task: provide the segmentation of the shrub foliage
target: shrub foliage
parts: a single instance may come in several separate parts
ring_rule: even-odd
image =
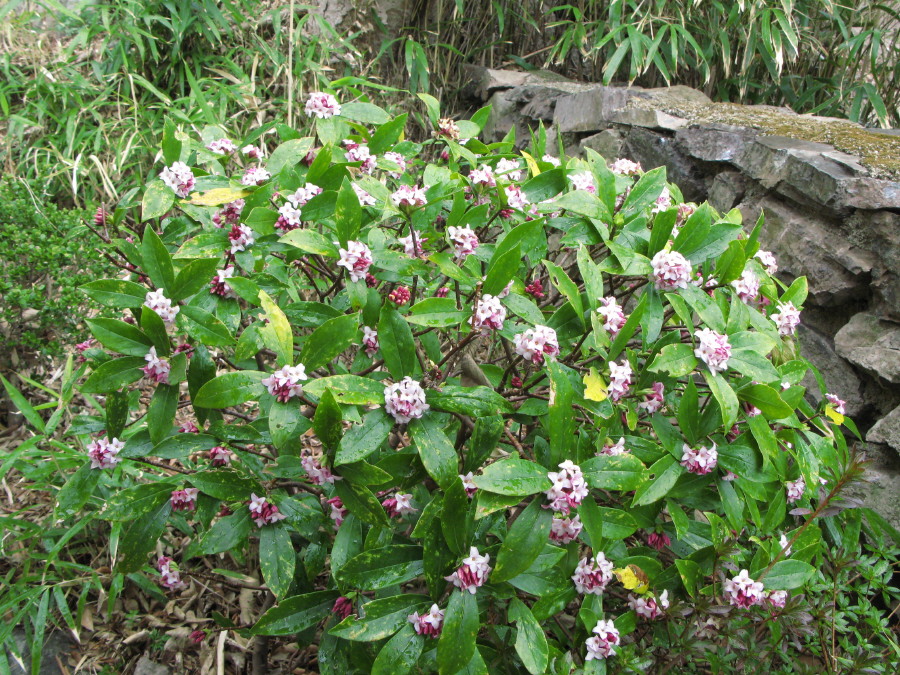
[[[745,229],[738,214],[685,203],[662,169],[645,171],[630,162],[552,157],[541,132],[519,153],[512,138],[487,146],[477,139],[488,110],[459,123],[440,118],[438,101],[422,94],[435,134],[422,144],[403,140],[405,116],[393,117],[371,104],[314,94],[307,105],[315,131],[309,135],[279,125],[277,134],[229,142],[220,128],[206,127],[199,140],[167,124],[161,149],[166,166],[143,191],[141,237],[113,242],[136,271],[130,279],[97,279],[82,287],[92,299],[125,315],[89,321],[97,345],[87,350],[83,392],[104,397],[104,415],[79,417],[73,430],[85,446],[85,461],[58,494],[62,516],[96,508],[114,526],[118,572],[145,572],[171,590],[190,582],[198,558],[230,552],[260,574],[276,603],[249,626],[218,617],[219,628],[317,641],[321,672],[572,672],[605,672],[609,658],[624,668],[674,667],[693,650],[711,652],[723,631],[748,645],[769,629],[775,644],[789,643],[821,543],[820,519],[840,510],[839,492],[860,470],[838,427],[854,428],[833,396],[815,408],[804,399],[808,363],[796,354],[792,335],[807,292],[805,278],[786,286],[773,276],[777,263],[757,243],[763,221]],[[190,535],[190,546],[173,549],[166,528]]]

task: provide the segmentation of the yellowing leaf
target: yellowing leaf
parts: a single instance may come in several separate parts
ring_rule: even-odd
[[[828,418],[832,420],[835,424],[839,425],[843,424],[844,420],[844,415],[836,411],[831,405],[827,405],[825,409],[825,413]]]
[[[633,590],[640,594],[646,593],[649,588],[649,581],[647,575],[638,566],[629,564],[626,568],[614,569],[613,571],[617,578],[627,590]]]
[[[530,172],[532,176],[540,175],[541,171],[537,163],[533,157],[529,154],[523,151],[521,154],[525,159]]]
[[[228,203],[247,196],[251,193],[245,189],[227,187],[229,188],[217,188],[210,190],[203,194],[195,193],[191,194],[190,204],[201,206],[217,206]]]
[[[607,386],[603,379],[599,374],[596,368],[591,367],[589,373],[583,377],[583,381],[585,388],[585,393],[584,395],[586,399],[599,402],[603,401],[608,397]]]

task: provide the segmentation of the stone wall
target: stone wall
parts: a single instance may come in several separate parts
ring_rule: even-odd
[[[784,282],[805,274],[811,287],[801,330],[801,352],[821,369],[830,390],[848,402],[848,410],[868,441],[873,485],[863,490],[872,504],[897,524],[900,520],[900,396],[900,135],[866,130],[847,121],[799,115],[782,108],[712,103],[703,93],[684,87],[649,90],[573,82],[546,72],[529,73],[472,68],[471,96],[480,104],[490,103],[493,111],[485,131],[487,141],[499,141],[513,126],[522,145],[541,121],[548,127],[548,146],[556,146],[560,137],[569,155],[591,148],[610,160],[621,156],[640,162],[645,169],[666,165],[669,177],[690,201],[709,200],[720,212],[738,207],[750,224],[764,211],[763,247],[776,253]]]

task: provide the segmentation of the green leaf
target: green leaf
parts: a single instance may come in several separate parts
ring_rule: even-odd
[[[373,104],[360,101],[353,101],[341,105],[341,110],[340,117],[367,125],[382,125],[391,121],[391,116],[381,108]]]
[[[581,295],[576,284],[572,281],[563,269],[550,261],[544,260],[543,264],[548,271],[551,283],[569,300],[582,326],[585,327],[584,310]]]
[[[427,327],[439,327],[458,326],[468,317],[468,312],[457,309],[455,301],[450,298],[428,298],[417,303],[410,308],[409,313],[404,319],[410,323]]]
[[[252,492],[262,496],[264,492],[262,486],[253,479],[243,476],[230,469],[214,469],[199,472],[189,475],[186,480],[205,494],[226,501],[249,501]]]
[[[448,488],[444,497],[440,523],[444,538],[451,552],[459,557],[468,552],[471,534],[471,527],[473,520],[471,515],[470,500],[460,478],[456,476]]]
[[[116,571],[126,574],[138,571],[146,563],[147,555],[154,550],[159,539],[165,530],[166,521],[171,511],[171,502],[167,499],[144,517],[129,522],[123,529],[119,541],[118,556]]]
[[[405,675],[411,671],[416,664],[424,648],[424,637],[416,633],[412,625],[407,621],[403,626],[381,649],[372,666],[371,675]]]
[[[346,246],[348,241],[353,240],[359,231],[362,215],[362,209],[359,200],[348,179],[344,178],[343,182],[338,192],[334,217],[336,232],[342,246]]]
[[[248,509],[242,509],[237,512],[218,520],[202,537],[197,546],[196,554],[211,555],[231,550],[239,546],[245,545],[251,529],[251,515]]]
[[[336,258],[340,255],[338,249],[331,240],[314,230],[306,229],[295,229],[282,236],[279,240],[280,243],[285,243],[300,249],[308,253]]]
[[[546,636],[543,630],[531,611],[519,598],[512,598],[509,607],[509,619],[517,624],[517,630],[515,646],[516,651],[527,671],[533,675],[539,675],[546,671],[549,660],[549,648]]]
[[[699,580],[703,577],[701,568],[695,561],[687,559],[675,559],[675,564],[677,568],[683,584],[691,597],[695,597]]]
[[[644,173],[628,194],[621,211],[622,216],[627,220],[654,204],[666,186],[666,167],[659,167]]]
[[[677,343],[668,345],[662,348],[647,370],[653,372],[665,372],[676,378],[686,376],[696,368],[698,362],[694,355],[692,346],[688,344]]]
[[[404,594],[374,600],[366,603],[363,607],[364,617],[349,616],[327,632],[345,640],[369,642],[381,640],[392,635],[405,624],[409,624],[408,616],[412,611],[425,605],[427,601],[426,596],[420,595]]]
[[[152,396],[147,415],[147,427],[152,443],[159,443],[172,429],[179,398],[179,385],[169,385],[159,384]]]
[[[626,511],[619,509],[603,507],[598,507],[599,514],[602,525],[602,534],[603,538],[613,540],[620,540],[630,536],[639,528],[638,524],[634,517]]]
[[[685,470],[673,456],[666,454],[648,469],[652,477],[644,483],[636,490],[632,506],[642,506],[651,504],[663,498],[669,493]]]
[[[380,503],[366,487],[346,481],[337,481],[334,486],[337,494],[341,499],[347,509],[361,520],[371,525],[389,527],[390,522],[386,513]]]
[[[498,249],[492,257],[482,289],[482,293],[494,296],[503,291],[522,264],[521,246],[517,242],[514,247],[501,253]]]
[[[332,608],[340,593],[335,590],[327,590],[314,592],[285,599],[276,606],[271,608],[262,615],[250,631],[255,635],[290,635],[302,632],[316,625],[330,614]]]
[[[164,122],[163,133],[161,145],[163,153],[164,160],[167,165],[171,165],[180,160],[182,146],[182,142],[178,139],[175,125],[171,118],[167,116]]]
[[[429,474],[441,488],[446,489],[458,477],[458,460],[453,443],[448,439],[446,432],[433,416],[425,416],[424,418],[412,420],[409,426],[409,431],[415,444],[422,462]]]
[[[787,404],[782,399],[778,392],[773,388],[763,384],[752,384],[739,390],[738,397],[742,400],[759,409],[768,420],[775,420],[785,418],[793,415],[793,409]]]
[[[166,325],[157,313],[153,310],[147,307],[143,307],[140,316],[140,320],[141,328],[156,348],[158,356],[165,357],[169,355],[171,351],[170,339],[168,335]]]
[[[798,560],[789,559],[780,561],[774,564],[766,576],[762,580],[767,590],[792,590],[803,586],[811,577],[816,570],[808,563]]]
[[[527,181],[522,185],[522,189],[531,203],[537,203],[551,198],[556,196],[566,188],[567,180],[564,172],[560,167],[543,172]]]
[[[306,137],[288,140],[281,144],[271,153],[266,164],[267,170],[274,176],[280,173],[283,168],[296,166],[300,161],[304,159],[313,145],[314,139],[310,137]]]
[[[385,364],[392,377],[397,381],[414,374],[417,361],[413,336],[408,323],[392,308],[382,307],[378,328],[379,342]]]
[[[575,432],[576,426],[575,417],[572,413],[572,409],[574,394],[568,375],[569,370],[555,361],[547,361],[546,367],[550,383],[550,400],[548,421],[550,448],[550,462],[554,467],[566,458],[573,456],[576,440]]]
[[[257,399],[266,392],[266,388],[260,382],[266,377],[266,373],[255,371],[239,371],[221,375],[205,383],[199,390],[193,401],[195,406],[207,408],[225,408],[243,403],[247,401]]]
[[[315,412],[312,425],[317,437],[321,442],[324,448],[330,453],[334,452],[340,442],[343,433],[342,420],[342,411],[331,390],[327,389],[321,397]]]
[[[217,270],[222,263],[218,258],[201,258],[190,262],[181,269],[175,279],[171,291],[173,301],[183,300],[197,293],[209,285]]]
[[[230,346],[235,342],[231,332],[222,321],[212,314],[198,307],[187,305],[182,308],[181,314],[186,318],[187,332],[205,345],[212,346]]]
[[[354,313],[333,318],[325,322],[306,338],[299,359],[309,373],[333,360],[352,344],[356,336],[359,326],[359,315]]]
[[[627,453],[619,455],[601,455],[590,458],[580,464],[586,481],[592,488],[625,491],[635,490],[644,481],[646,470],[642,462],[634,455]]]
[[[474,481],[477,487],[486,491],[504,495],[517,496],[525,496],[545,491],[550,488],[550,481],[544,468],[533,462],[525,460],[511,458],[496,462],[486,467],[481,475],[475,476]]]
[[[730,384],[720,375],[705,371],[703,375],[713,394],[720,407],[723,425],[726,430],[730,430],[736,420],[740,408],[738,400]]]
[[[786,290],[779,301],[783,304],[792,303],[798,308],[802,306],[806,299],[808,294],[808,283],[805,276],[796,278],[787,291]]]
[[[358,376],[346,374],[327,377],[319,377],[304,383],[304,391],[319,398],[327,389],[331,389],[337,401],[342,404],[359,405],[384,404],[384,385],[376,380]]]
[[[149,183],[142,197],[142,221],[145,222],[151,219],[161,217],[172,208],[175,200],[175,193],[161,179],[156,178]]]
[[[128,356],[105,362],[96,368],[80,387],[80,392],[88,394],[104,394],[121,389],[127,385],[140,379],[144,375],[140,368],[145,365],[145,360],[140,357]]]
[[[553,512],[543,508],[539,499],[534,499],[519,515],[510,528],[498,552],[496,565],[491,575],[491,581],[496,582],[507,581],[528,569],[541,552],[549,536]]]
[[[397,142],[402,134],[408,117],[408,113],[404,113],[383,124],[378,128],[372,136],[368,144],[371,152],[376,155],[381,155],[385,152],[391,150]]]
[[[735,370],[743,375],[764,383],[778,381],[780,382],[780,375],[771,362],[758,352],[748,349],[733,349],[728,360],[728,368]]]
[[[266,584],[275,596],[279,598],[287,594],[293,580],[296,561],[296,556],[288,529],[281,523],[276,523],[260,529],[259,558],[260,569]]]
[[[363,460],[377,450],[384,441],[394,424],[394,420],[381,407],[366,414],[363,420],[362,424],[353,426],[346,431],[338,447],[335,460],[335,465],[343,465]]]
[[[560,197],[552,202],[553,211],[562,209],[572,213],[582,215],[595,220],[600,220],[604,222],[610,222],[611,218],[608,210],[605,204],[594,195],[584,190],[576,190],[564,194]]]
[[[171,256],[163,243],[152,227],[145,227],[141,249],[144,266],[144,271],[157,288],[163,289],[171,299],[171,289],[174,285],[175,275]]]
[[[700,317],[705,324],[716,332],[723,333],[725,330],[726,323],[720,307],[703,291],[692,284],[688,284],[686,288],[679,290],[678,295],[683,298]]]
[[[128,422],[129,410],[129,402],[127,392],[113,392],[107,395],[105,403],[106,431],[109,438],[119,438]]]
[[[293,335],[291,327],[284,313],[280,308],[265,291],[259,290],[259,298],[261,305],[265,312],[266,323],[259,331],[266,346],[278,355],[278,365],[291,365],[293,361]],[[308,369],[312,370],[318,366],[307,366]]]
[[[450,597],[446,611],[441,635],[438,642],[437,651],[438,671],[440,675],[456,675],[471,661],[476,649],[476,638],[479,628],[478,610],[475,596],[467,591],[454,590]]]
[[[269,430],[273,443],[277,449],[289,452],[291,454],[299,455],[300,445],[300,438],[311,426],[310,421],[300,413],[300,401],[294,400],[286,403],[274,402],[269,411]]]
[[[67,517],[75,515],[86,503],[92,495],[102,475],[103,471],[99,469],[95,470],[91,468],[91,462],[86,462],[74,473],[70,476],[57,495],[57,510],[62,516]]]
[[[446,385],[441,389],[430,389],[426,391],[426,400],[433,409],[442,411],[468,415],[476,418],[494,415],[503,412],[512,412],[512,405],[502,396],[486,386],[466,387],[451,385]]]
[[[10,400],[13,404],[22,414],[28,422],[40,432],[44,434],[45,428],[43,420],[38,413],[19,390],[0,374],[0,378]],[[108,436],[113,437],[118,435],[108,430]]]
[[[171,484],[163,482],[155,482],[138,485],[118,491],[108,499],[105,510],[99,515],[102,519],[112,521],[125,521],[138,519],[157,508],[162,504],[170,499],[173,488]]]
[[[93,336],[105,347],[115,352],[132,356],[145,356],[153,342],[140,329],[133,325],[116,319],[104,318],[96,318],[87,322]]]
[[[86,283],[78,288],[95,301],[105,306],[120,309],[142,307],[148,290],[143,286],[134,282],[115,279],[103,279]]]
[[[336,576],[339,582],[348,586],[368,590],[377,590],[409,581],[423,573],[422,551],[421,547],[406,545],[391,545],[385,547],[364,551],[346,562]]]

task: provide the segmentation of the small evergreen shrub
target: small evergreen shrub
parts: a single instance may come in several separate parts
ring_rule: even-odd
[[[434,137],[420,144],[403,139],[406,116],[392,117],[373,104],[315,93],[305,107],[315,131],[277,127],[278,141],[261,132],[236,144],[213,126],[196,138],[167,125],[162,144],[165,166],[143,191],[141,240],[112,242],[136,271],[131,279],[96,279],[83,287],[90,298],[126,316],[88,320],[97,345],[87,350],[82,393],[104,397],[104,414],[78,417],[72,430],[84,448],[80,467],[58,493],[61,518],[90,511],[113,524],[117,573],[149,575],[172,594],[192,583],[200,558],[230,552],[274,594],[274,605],[247,626],[217,615],[218,629],[316,642],[320,672],[664,672],[685,667],[743,673],[753,669],[760,640],[780,654],[804,636],[805,589],[821,563],[830,522],[846,507],[839,494],[862,470],[842,431],[856,432],[834,395],[814,409],[801,383],[811,366],[797,355],[793,337],[808,289],[802,277],[786,288],[774,275],[778,262],[757,243],[763,221],[744,229],[739,211],[719,214],[707,204],[686,204],[663,171],[589,153],[585,160],[551,156],[542,132],[520,153],[511,138],[488,146],[477,139],[489,110],[460,123],[441,118],[437,100],[423,94]],[[176,547],[169,528],[191,541]]]

